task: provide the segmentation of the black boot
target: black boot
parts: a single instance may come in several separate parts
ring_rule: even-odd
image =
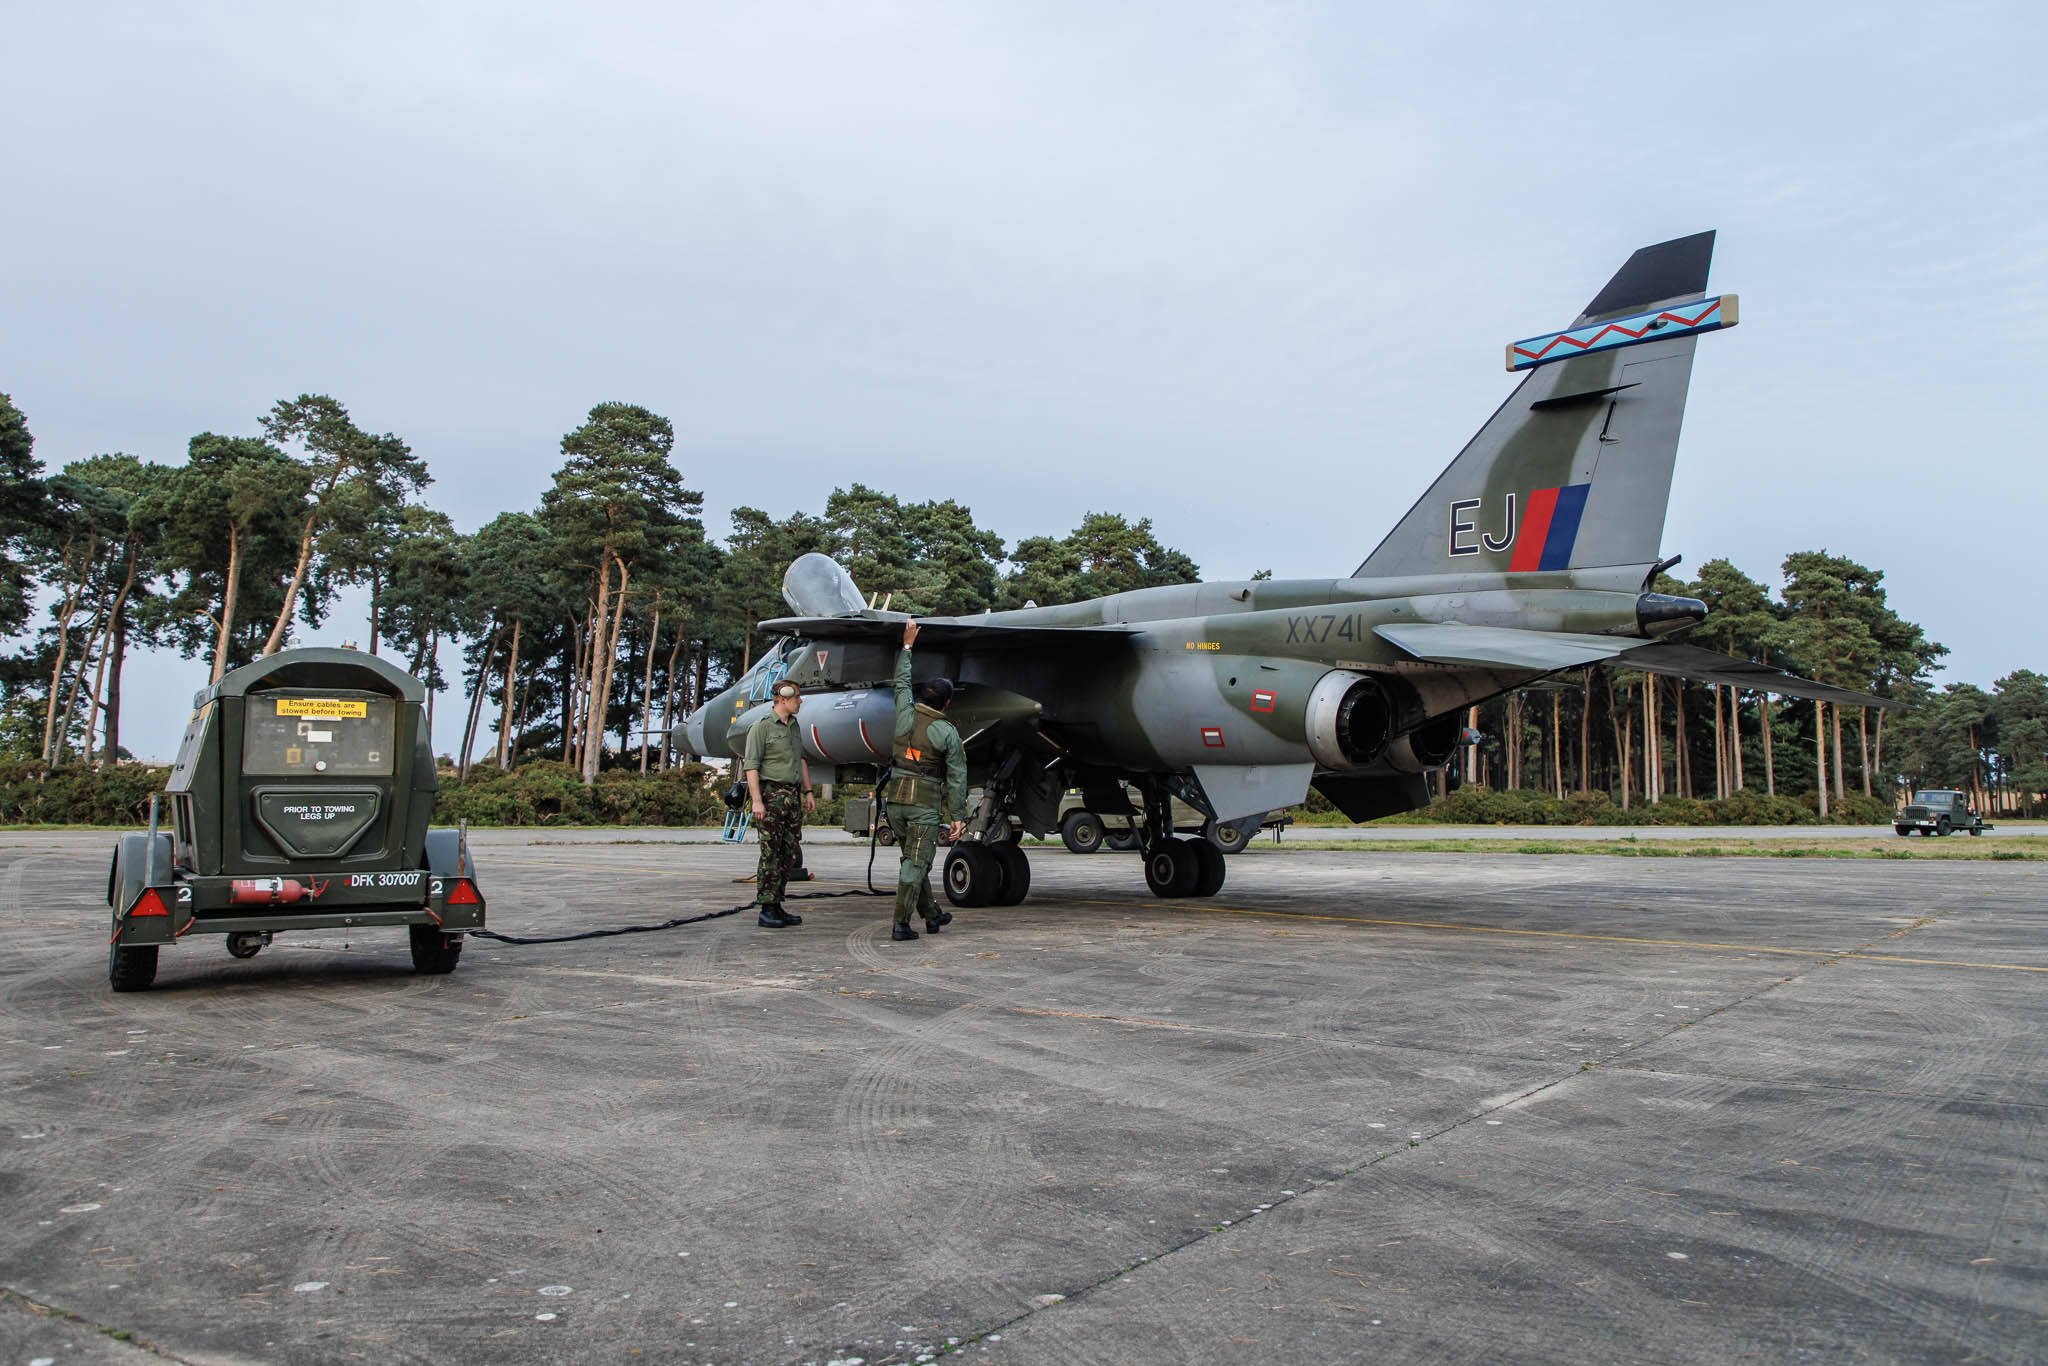
[[[903,941],[914,940],[920,937],[918,932],[910,927],[908,923],[897,923],[892,926],[891,937],[892,941]]]
[[[935,926],[941,926],[952,923],[954,918],[952,913],[948,911],[941,911],[935,919],[927,918],[929,923]]]
[[[761,927],[775,929],[789,927],[794,923],[783,911],[780,905],[775,903],[768,903],[761,906],[756,923]]]
[[[803,917],[785,908],[778,907],[786,925],[791,926],[802,925]]]
[[[934,935],[940,933],[941,927],[944,921],[928,918],[924,921],[925,927],[924,933]]]

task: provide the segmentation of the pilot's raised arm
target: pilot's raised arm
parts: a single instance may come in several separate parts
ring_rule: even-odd
[[[913,662],[913,644],[919,630],[915,622],[906,622],[894,673],[895,735],[899,737],[907,734],[913,722],[915,702],[912,690]]]

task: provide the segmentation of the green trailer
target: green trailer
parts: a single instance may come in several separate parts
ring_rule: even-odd
[[[224,936],[229,954],[251,958],[281,932],[405,926],[416,971],[443,974],[456,968],[465,932],[485,927],[485,906],[462,829],[429,829],[438,782],[425,723],[425,690],[420,681],[382,659],[346,648],[287,649],[230,672],[199,693],[166,789],[152,801],[148,832],[121,836],[109,869],[109,978],[114,991],[145,990],[155,979],[160,949],[203,935]]]

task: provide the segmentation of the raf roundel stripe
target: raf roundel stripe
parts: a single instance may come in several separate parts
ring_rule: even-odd
[[[1577,484],[1533,491],[1529,498],[1528,508],[1517,531],[1514,551],[1509,567],[1511,572],[1553,571],[1567,569],[1591,484]]]

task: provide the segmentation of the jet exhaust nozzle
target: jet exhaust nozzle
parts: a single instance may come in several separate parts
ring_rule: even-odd
[[[1665,635],[1699,624],[1709,614],[1705,603],[1699,599],[1644,592],[1638,596],[1636,607],[1637,624],[1641,635],[1652,637]]]

